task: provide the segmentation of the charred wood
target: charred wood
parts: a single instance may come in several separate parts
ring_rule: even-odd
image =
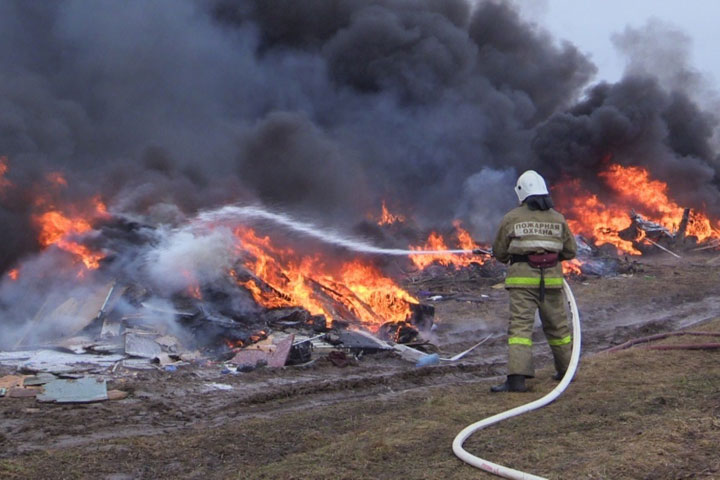
[[[680,244],[684,242],[689,221],[690,215],[690,209],[685,207],[681,221],[675,236],[676,238],[676,242]]]
[[[359,315],[355,312],[351,311],[345,304],[333,297],[333,294],[342,298],[341,294],[311,279],[310,281],[312,285],[318,301],[320,301],[327,312],[331,313],[333,326],[341,324],[337,321],[343,322],[347,325],[359,322]]]
[[[412,313],[409,320],[411,324],[415,326],[422,331],[429,331],[432,327],[434,323],[435,306],[420,303],[418,304],[410,304],[410,308]]]
[[[333,284],[333,288],[311,279],[312,284],[325,291],[329,297],[343,309],[348,312],[359,322],[361,317],[359,309],[363,310],[379,323],[386,321],[375,313],[372,308],[363,301],[352,291],[343,285],[339,284]],[[346,306],[351,304],[351,307]]]
[[[391,341],[395,343],[406,344],[414,342],[419,339],[419,331],[407,322],[388,322],[380,326],[377,333],[378,337],[384,340]]]

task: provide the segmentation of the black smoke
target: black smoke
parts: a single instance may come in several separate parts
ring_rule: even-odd
[[[628,66],[624,78],[615,84],[601,83],[588,89],[584,98],[566,111],[558,112],[537,128],[532,144],[536,167],[546,172],[551,181],[563,177],[580,178],[600,195],[611,195],[598,179],[596,174],[607,167],[610,161],[627,166],[639,166],[649,169],[653,178],[667,183],[671,197],[680,205],[708,212],[716,221],[720,215],[720,162],[716,137],[718,118],[714,111],[714,93],[705,85],[701,74],[688,65],[689,41],[684,34],[656,22],[651,22],[642,29],[629,29],[615,37],[615,43],[628,57]]]
[[[666,82],[645,65],[617,84],[590,85],[596,67],[574,47],[522,19],[511,2],[451,0],[265,0],[43,1],[9,0],[0,4],[0,155],[7,155],[11,185],[0,193],[1,244],[0,272],[38,248],[32,197],[50,171],[64,172],[69,186],[57,196],[58,205],[100,194],[113,211],[151,224],[176,223],[197,210],[234,202],[259,202],[342,227],[352,226],[387,200],[426,227],[444,226],[459,215],[476,234],[487,236],[504,210],[515,203],[510,184],[517,173],[532,166],[553,180],[565,173],[591,179],[609,153],[623,163],[650,166],[660,179],[668,180],[679,201],[718,209],[717,151],[714,145],[715,119],[675,76]],[[630,32],[618,44],[638,44]]]

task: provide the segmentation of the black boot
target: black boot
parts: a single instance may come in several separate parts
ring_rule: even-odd
[[[526,392],[527,388],[525,385],[525,375],[508,375],[506,380],[504,383],[491,387],[491,392],[495,393],[502,392]]]
[[[561,381],[565,375],[565,372],[556,372],[552,377],[552,379],[557,381]]]

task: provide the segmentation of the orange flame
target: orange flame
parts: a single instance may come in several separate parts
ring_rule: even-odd
[[[199,284],[192,273],[186,270],[181,270],[181,275],[188,281],[188,286],[186,292],[189,296],[198,300],[202,300],[202,295]]]
[[[458,240],[458,246],[462,249],[472,250],[480,247],[474,242],[469,232],[461,227],[461,221],[457,219],[453,221],[453,226],[455,227]]]
[[[17,281],[19,277],[19,269],[15,268],[9,271],[8,274],[7,274],[10,279],[14,281]]]
[[[40,244],[45,247],[61,242],[63,238],[69,235],[86,233],[92,229],[88,221],[82,218],[72,219],[65,216],[57,211],[48,211],[37,218],[41,226],[41,231],[39,237]]]
[[[92,228],[86,219],[80,218],[73,219],[66,217],[58,211],[49,211],[37,217],[37,221],[40,225],[41,229],[39,236],[39,242],[44,247],[54,245],[79,257],[86,268],[93,270],[99,268],[99,262],[104,256],[102,253],[94,252],[84,245],[68,239],[70,237],[89,232]]]
[[[196,299],[201,300],[202,296],[199,285],[195,284],[190,287],[189,288],[188,292],[190,296]]]
[[[0,193],[3,193],[3,190],[12,185],[12,184],[5,176],[9,170],[7,156],[0,156]]]
[[[64,176],[61,172],[51,172],[46,175],[46,178],[50,183],[60,187],[67,187],[68,183]]]
[[[404,216],[400,215],[392,214],[387,208],[386,203],[383,199],[382,203],[382,207],[380,219],[377,223],[380,226],[387,225],[391,225],[397,223],[402,223],[406,220]]]
[[[271,242],[269,237],[258,237],[252,229],[237,228],[234,233],[240,242],[238,246],[239,250],[249,253],[248,257],[244,264],[257,278],[266,284],[267,290],[261,288],[258,281],[251,279],[242,283],[250,290],[256,302],[269,308],[299,305],[304,307],[313,315],[322,314],[331,319],[331,314],[321,302],[315,298],[310,279],[314,273],[316,264],[320,270],[324,267],[317,259],[308,257],[298,259],[292,250],[276,248]]]
[[[390,279],[386,277],[375,267],[358,260],[344,262],[338,267],[332,268],[318,256],[301,255],[289,248],[276,247],[267,236],[258,236],[253,229],[239,227],[234,232],[238,240],[237,248],[243,259],[243,264],[254,278],[244,279],[242,274],[233,273],[237,282],[248,290],[257,303],[268,308],[295,306],[301,306],[313,315],[323,315],[331,322],[336,319],[351,320],[356,317],[367,327],[374,330],[385,322],[398,322],[406,320],[411,314],[410,304],[419,302]]]
[[[571,260],[562,262],[563,274],[568,275],[580,275],[582,272],[581,267],[583,262],[576,258]]]
[[[649,219],[672,231],[677,230],[682,218],[684,209],[668,197],[668,187],[666,183],[651,179],[648,171],[640,167],[624,167],[616,164],[610,166],[608,170],[600,174],[614,190],[618,192],[623,199],[638,206]],[[700,242],[712,237],[720,237],[720,233],[715,228],[720,227],[719,221],[714,229],[710,220],[703,212],[693,211],[688,222],[687,235],[695,235]]]
[[[669,197],[667,184],[651,178],[647,170],[637,166],[624,167],[614,163],[598,175],[616,194],[614,198],[603,203],[596,194],[586,192],[577,178],[560,184],[553,191],[559,199],[571,230],[593,238],[597,245],[608,243],[616,246],[619,250],[632,254],[640,254],[631,241],[620,238],[618,233],[629,227],[632,222],[628,212],[633,208],[645,218],[664,227],[670,231],[676,231],[682,220],[684,209]],[[711,238],[720,238],[719,221],[714,228],[711,221],[704,213],[692,211],[685,234],[695,236],[701,241]],[[642,240],[645,232],[639,231],[640,236],[633,241],[638,242]]]
[[[473,254],[436,253],[436,254],[409,255],[411,260],[421,270],[426,268],[430,265],[435,264],[457,268],[466,267],[473,263],[484,264],[484,258]],[[479,248],[479,246],[472,238],[468,231],[462,228],[460,220],[454,220],[453,224],[455,228],[456,244],[458,249],[469,250]],[[439,233],[432,231],[424,245],[416,246],[410,246],[410,250],[425,251],[435,251],[450,250],[447,245],[443,236]]]
[[[593,239],[596,245],[611,244],[622,251],[634,254],[641,254],[638,250],[634,248],[632,242],[624,240],[618,236],[619,232],[629,227],[632,223],[626,206],[611,206],[604,203],[594,194],[589,194],[584,191],[578,179],[574,179],[566,183],[559,185],[554,191],[558,197],[565,199],[559,201],[567,218],[568,225],[573,233],[582,234]]]
[[[446,266],[450,266],[453,255],[449,254],[429,254],[427,255],[411,255],[410,258],[412,261],[418,268],[423,269],[434,263]],[[410,246],[410,250],[449,250],[442,235],[432,231],[424,245],[418,246]]]
[[[370,307],[370,311],[358,302],[353,303],[354,310],[358,312],[364,323],[380,325],[384,323],[383,319],[394,322],[404,321],[411,315],[410,304],[415,304],[419,302],[407,292],[403,290],[390,279],[384,276],[372,265],[364,264],[358,260],[343,264],[341,269],[340,282],[352,291],[359,299]]]
[[[42,247],[48,247],[54,245],[77,256],[87,269],[92,270],[99,268],[99,262],[106,256],[102,253],[93,251],[88,247],[72,239],[73,237],[85,234],[93,230],[91,221],[98,218],[103,218],[107,216],[107,209],[102,201],[97,197],[93,199],[94,212],[86,218],[79,216],[70,218],[54,208],[34,217],[36,222],[41,227],[38,240]]]
[[[108,212],[107,207],[102,201],[98,195],[92,199],[92,203],[95,209],[95,215],[99,218],[104,218],[106,219],[110,217]]]

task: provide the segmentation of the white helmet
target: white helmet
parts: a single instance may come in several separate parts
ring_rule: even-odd
[[[545,195],[549,194],[546,184],[542,176],[533,170],[528,170],[519,176],[515,188],[516,193],[521,204],[528,196],[537,195]]]

